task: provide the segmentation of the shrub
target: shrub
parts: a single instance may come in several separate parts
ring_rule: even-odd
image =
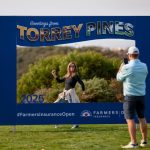
[[[86,90],[86,95],[81,95],[81,87],[77,86],[77,92],[80,98],[81,102],[110,102],[115,101],[115,95],[111,88],[109,86],[109,82],[103,78],[101,79],[95,77],[92,79],[84,81],[85,86]]]
[[[103,78],[101,79],[94,77],[93,79],[85,80],[84,81],[85,86],[86,90],[86,95],[82,95],[82,91],[80,86],[81,85],[77,84],[76,89],[77,94],[79,97],[80,101],[84,103],[85,102],[119,102],[123,100],[122,88],[122,84],[116,81],[116,79],[111,79],[111,81],[108,81]],[[39,95],[44,95],[44,103],[52,103],[57,99],[58,95],[58,94],[62,92],[64,87],[62,86],[64,85],[57,84],[51,88],[46,88],[40,89],[35,91],[34,94]]]
[[[54,68],[55,69],[59,72],[60,76],[64,76],[66,74],[66,70],[67,66],[70,61],[75,61],[77,64],[79,71],[79,73],[82,79],[91,79],[94,77],[99,78],[103,78],[107,80],[111,80],[110,79],[115,77],[118,68],[120,63],[120,59],[116,58],[108,58],[103,56],[99,53],[90,51],[81,53],[76,51],[64,56],[60,55],[52,56],[46,57],[48,58],[41,59],[33,64],[29,65],[29,68],[27,73],[23,74],[19,80],[17,82],[17,99],[19,103],[20,99],[20,98],[22,94],[32,94],[39,89],[49,88],[57,86],[56,82],[54,81],[51,72]]]
[[[124,98],[123,93],[123,86],[122,82],[119,82],[115,79],[111,79],[110,83],[110,87],[111,89],[115,94],[115,98],[118,102],[122,102]]]
[[[42,94],[44,97],[44,103],[52,103],[57,99],[58,95],[61,91],[59,89],[49,88],[48,89],[44,88],[45,89],[41,89],[34,92],[36,93],[33,94],[40,95]]]

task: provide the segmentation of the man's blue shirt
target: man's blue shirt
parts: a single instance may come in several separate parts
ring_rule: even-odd
[[[144,96],[146,93],[146,85],[145,81],[148,73],[148,70],[146,64],[141,62],[139,59],[133,59],[135,60],[130,60],[128,64],[124,65],[121,69],[117,74],[117,77],[116,77],[118,81],[122,81],[123,83],[123,90],[124,96]]]

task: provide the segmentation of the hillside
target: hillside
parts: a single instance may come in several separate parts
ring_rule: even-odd
[[[95,51],[99,53],[103,54],[103,55],[111,58],[112,57],[118,57],[122,59],[125,55],[126,51],[122,50],[116,51],[118,50],[113,50],[107,49],[100,47],[85,47],[79,48],[65,47],[53,46],[50,46],[46,47],[17,47],[17,79],[19,79],[23,73],[27,72],[29,64],[35,64],[33,63],[39,59],[54,55],[64,55],[69,53],[73,51],[78,51],[82,52],[89,51]]]

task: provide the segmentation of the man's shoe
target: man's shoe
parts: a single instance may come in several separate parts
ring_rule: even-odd
[[[131,141],[129,144],[125,146],[121,146],[122,149],[129,149],[134,148],[132,149],[137,148],[138,148],[138,144],[133,144]]]
[[[141,140],[140,147],[146,147],[147,146],[147,142],[143,140]]]

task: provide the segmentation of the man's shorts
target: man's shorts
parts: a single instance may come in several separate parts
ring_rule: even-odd
[[[139,119],[140,118],[144,118],[145,104],[145,96],[125,96],[124,105],[123,103],[124,114],[126,119],[134,119],[136,113]]]

